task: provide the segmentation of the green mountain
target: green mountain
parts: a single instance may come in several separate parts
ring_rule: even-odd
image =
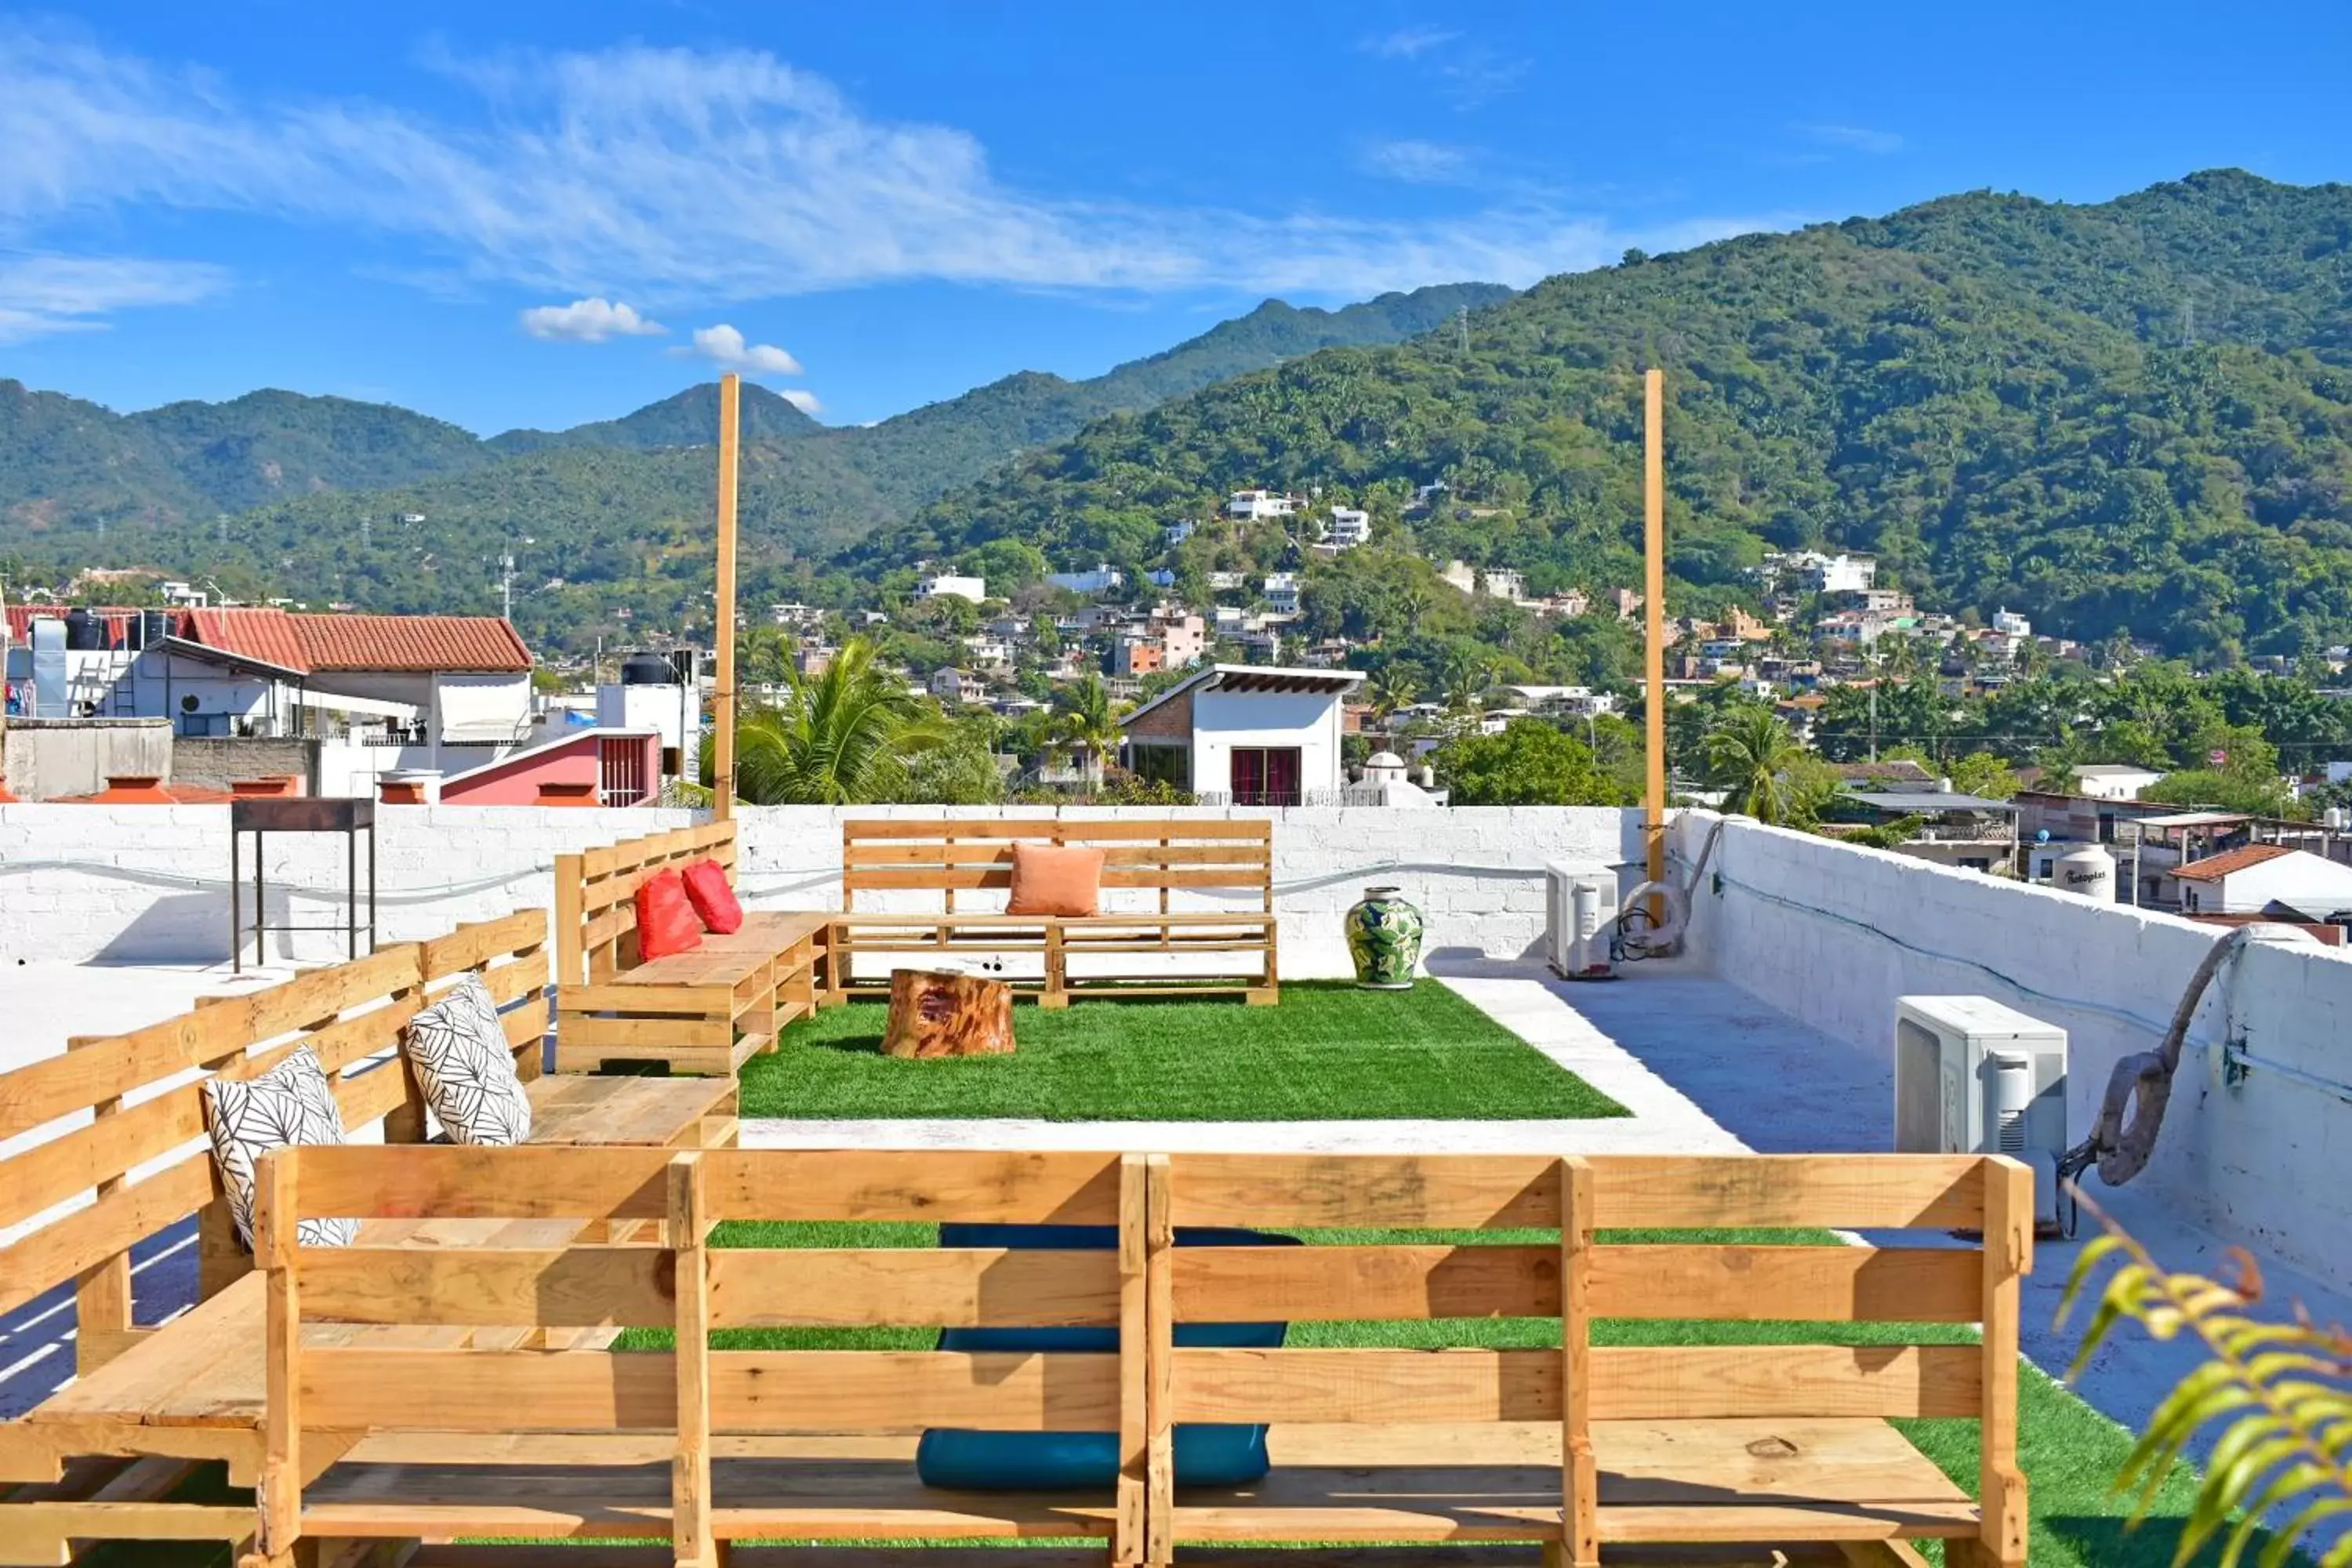
[[[864,570],[1019,539],[1057,561],[1151,562],[1168,519],[1212,517],[1223,492],[1240,487],[1320,488],[1373,510],[1377,534],[1434,554],[1524,569],[1532,586],[1607,588],[1638,581],[1639,369],[1668,371],[1669,521],[1676,614],[1738,596],[1766,547],[1874,551],[1885,582],[1915,589],[1927,607],[2022,610],[2046,630],[2089,640],[2126,627],[2184,652],[2301,654],[2352,637],[2352,187],[2291,187],[2219,171],[2092,207],[1977,193],[1888,216],[1749,237],[1554,279],[1473,316],[1467,353],[1445,332],[1388,347],[1332,349],[1088,427],[1069,442],[1024,458],[858,548]],[[1184,569],[1235,564],[1265,545],[1210,529],[1184,547]],[[1442,480],[1452,488],[1434,510],[1411,510],[1416,486]]]
[[[0,552],[64,575],[79,564],[152,564],[182,575],[230,574],[245,589],[394,610],[484,607],[494,592],[499,555],[513,547],[534,579],[552,584],[517,612],[533,636],[567,642],[621,608],[664,618],[697,612],[692,541],[707,540],[717,387],[699,384],[623,417],[555,432],[514,429],[487,440],[403,409],[270,391],[216,405],[188,402],[131,416],[0,380]],[[1064,438],[1113,410],[1139,410],[1226,376],[1335,344],[1390,342],[1510,294],[1495,284],[1427,287],[1328,311],[1272,301],[1164,353],[1080,383],[1027,372],[868,427],[826,427],[765,387],[744,387],[746,567],[831,554],[1024,450]]]

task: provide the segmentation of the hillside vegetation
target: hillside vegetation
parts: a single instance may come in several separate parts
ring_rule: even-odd
[[[1527,569],[1533,588],[1636,582],[1640,368],[1668,370],[1669,516],[1677,609],[1735,594],[1766,547],[1874,551],[1890,582],[1944,609],[2022,609],[2043,629],[2092,640],[2127,627],[2184,654],[2302,653],[2352,637],[2352,187],[2286,187],[2223,171],[2089,208],[1983,195],[1954,197],[1887,217],[1744,238],[1552,280],[1474,316],[1467,353],[1442,332],[1389,348],[1329,350],[1131,416],[1109,417],[942,500],[863,549],[877,563],[1021,538],[1057,561],[1149,560],[1168,518],[1207,516],[1229,488],[1263,484],[1355,500],[1423,551]],[[1439,507],[1408,513],[1415,486],[1443,479],[1452,489]]]

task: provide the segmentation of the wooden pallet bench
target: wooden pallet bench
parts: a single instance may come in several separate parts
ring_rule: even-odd
[[[933,965],[950,954],[977,960],[1035,954],[1041,973],[1005,978],[1048,1007],[1066,1006],[1073,996],[1240,993],[1253,1005],[1271,1005],[1278,999],[1277,929],[1274,911],[1271,821],[1172,817],[1162,820],[1048,818],[851,819],[843,823],[844,913],[833,922],[827,970],[833,1000],[887,992],[891,964]],[[1091,917],[1015,916],[1003,912],[1016,843],[1095,847],[1104,850],[1104,913]],[[1247,905],[1244,909],[1181,908],[1179,902],[1216,895]],[[876,973],[856,973],[859,955],[881,960]],[[906,902],[937,898],[936,911],[908,910]]]
[[[0,1310],[14,1310],[69,1282],[74,1290],[78,1379],[0,1431],[0,1563],[68,1563],[75,1541],[172,1539],[237,1541],[252,1534],[252,1510],[164,1501],[195,1463],[224,1462],[233,1484],[251,1486],[260,1470],[265,1387],[263,1283],[234,1235],[205,1134],[202,1077],[257,1074],[308,1044],[329,1073],[349,1132],[381,1127],[387,1141],[416,1142],[428,1131],[422,1098],[396,1051],[400,1026],[468,971],[479,973],[501,1013],[533,1110],[533,1142],[551,1146],[706,1147],[735,1141],[737,1110],[732,1082],[689,1079],[555,1079],[540,1074],[548,1014],[545,914],[529,910],[217,1002],[124,1036],[77,1040],[68,1052],[0,1076],[0,1138],[16,1137],[88,1111],[90,1120],[0,1158],[0,1226],[22,1223],[79,1196],[95,1201],[55,1215],[0,1250]],[[160,1326],[133,1321],[131,1289],[131,1248],[194,1217],[199,1304]],[[371,1244],[436,1247],[562,1241],[575,1226],[525,1228],[461,1218],[430,1225],[388,1220],[371,1228]],[[449,1330],[371,1330],[379,1340],[448,1339]]]
[[[798,911],[748,911],[740,931],[706,934],[694,951],[641,963],[637,957],[635,900],[639,886],[661,871],[709,858],[723,867],[732,883],[738,860],[736,825],[731,819],[646,837],[555,859],[555,893],[558,957],[558,1015],[554,1065],[561,1073],[595,1073],[610,1064],[661,1063],[674,1073],[732,1076],[749,1058],[772,1048],[785,1026],[815,1008],[830,915]]]
[[[1549,1568],[1640,1552],[1648,1561],[1922,1565],[1913,1542],[1939,1538],[1954,1568],[2024,1563],[2026,1497],[2016,1460],[2017,1289],[2031,1252],[2031,1175],[2007,1160],[1930,1156],[1648,1156],[1122,1155],[950,1151],[488,1151],[395,1147],[297,1151],[272,1156],[266,1188],[271,1377],[258,1563],[281,1568],[303,1542],[464,1538],[671,1542],[668,1562],[712,1565],[732,1540],[1097,1542],[1119,1565],[1265,1547],[1339,1549],[1419,1545],[1413,1566],[1532,1544]],[[1119,1469],[1097,1493],[954,1492],[923,1487],[909,1459],[920,1427],[1117,1432]],[[287,1216],[387,1212],[453,1221],[667,1223],[667,1247],[529,1246],[448,1254],[293,1247]],[[727,1221],[910,1219],[1116,1226],[1116,1250],[712,1247],[709,1227]],[[1550,1319],[1555,1343],[1502,1350],[1179,1348],[1180,1323]],[[1117,1326],[1115,1352],[709,1349],[714,1330],[885,1326]],[[1594,1319],[1981,1325],[1973,1342],[1594,1344]],[[377,1346],[335,1335],[462,1323],[530,1333],[614,1323],[671,1330],[672,1352]],[[1273,1470],[1259,1483],[1214,1489],[1175,1486],[1173,1429],[1185,1423],[1267,1423]],[[1596,1224],[1616,1230],[1925,1229],[1937,1246],[1597,1241]],[[1966,1418],[1981,1426],[1980,1502],[1952,1483],[1891,1423],[1917,1416]],[[1196,1225],[1307,1231],[1304,1247],[1176,1247],[1177,1232]],[[448,1559],[449,1566],[606,1561],[501,1556],[510,1546]],[[1409,1242],[1334,1243],[1316,1232],[1424,1232]],[[1985,1247],[1951,1246],[1953,1227],[1982,1231]]]
[[[1142,1550],[1145,1265],[1140,1250],[711,1247],[710,1227],[729,1221],[958,1221],[1095,1225],[1142,1237],[1145,1163],[1139,1156],[948,1152],[472,1150],[404,1147],[290,1150],[268,1157],[261,1253],[268,1268],[270,1392],[257,1561],[281,1566],[302,1541],[483,1536],[549,1540],[670,1538],[676,1563],[710,1565],[735,1538],[1101,1540],[1129,1563]],[[909,1462],[917,1432],[934,1425],[1006,1430],[1118,1431],[1127,1464],[1097,1491],[978,1493],[925,1488]],[[294,1245],[294,1216],[422,1212],[458,1218],[571,1219],[585,1226],[666,1219],[668,1247],[570,1246],[446,1255]],[[1118,1327],[1118,1353],[711,1350],[712,1331],[886,1325]],[[671,1330],[674,1351],[384,1350],[321,1337],[353,1326],[494,1323],[524,1332],[611,1325]]]
[[[1909,1541],[1944,1539],[1948,1564],[2023,1563],[2025,1485],[2015,1460],[2019,1279],[2030,1265],[2032,1179],[2007,1160],[1927,1156],[1384,1156],[1174,1155],[1150,1170],[1151,1334],[1150,1561],[1194,1544],[1545,1541],[1563,1563],[1587,1564],[1621,1547],[1835,1548],[1859,1561],[1918,1563]],[[1188,1321],[1556,1318],[1563,1324],[1556,1349],[1174,1349],[1172,1329]],[[1685,1321],[1705,1328],[1765,1321],[1981,1324],[1980,1343],[1594,1345],[1593,1320]],[[1159,1444],[1181,1422],[1270,1422],[1273,1471],[1255,1486],[1216,1491],[1173,1491]],[[1596,1243],[1594,1230],[1858,1229],[1934,1232],[1916,1246]],[[1232,1248],[1168,1247],[1171,1228],[1234,1225],[1432,1233],[1406,1243]],[[1981,1509],[1891,1423],[1917,1416],[1969,1418],[1982,1426]],[[1560,1229],[1558,1242],[1465,1241],[1462,1232]],[[1945,1232],[1981,1229],[1986,1247],[1954,1247]]]

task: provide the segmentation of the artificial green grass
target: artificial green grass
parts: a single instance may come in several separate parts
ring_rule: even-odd
[[[1512,1035],[1441,984],[1423,981],[1409,992],[1367,992],[1339,984],[1286,984],[1277,1005],[1252,1007],[1224,998],[1079,1001],[1061,1011],[1015,1006],[1016,1049],[1011,1056],[910,1061],[880,1054],[887,1011],[881,1003],[859,1003],[826,1011],[789,1027],[776,1051],[746,1063],[740,1073],[741,1113],[747,1117],[1216,1121],[1586,1119],[1625,1115],[1623,1109]]]

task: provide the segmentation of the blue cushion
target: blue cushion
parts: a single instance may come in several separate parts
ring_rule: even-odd
[[[1108,1432],[1019,1432],[931,1428],[923,1434],[917,1455],[918,1475],[926,1485],[969,1490],[1102,1490],[1115,1486],[1118,1471],[1118,1435]],[[1241,1485],[1267,1473],[1266,1428],[1263,1424],[1180,1424],[1171,1436],[1177,1485],[1213,1487]],[[1005,1351],[1115,1353],[1119,1347],[1118,1329],[1081,1327],[995,1327],[944,1329],[939,1348],[961,1352]],[[1089,1250],[1116,1248],[1116,1230],[1107,1226],[943,1224],[941,1247]],[[1286,1333],[1283,1323],[1178,1324],[1172,1339],[1180,1347],[1279,1348]],[[1176,1246],[1297,1245],[1296,1238],[1236,1228],[1185,1227],[1176,1233]]]

